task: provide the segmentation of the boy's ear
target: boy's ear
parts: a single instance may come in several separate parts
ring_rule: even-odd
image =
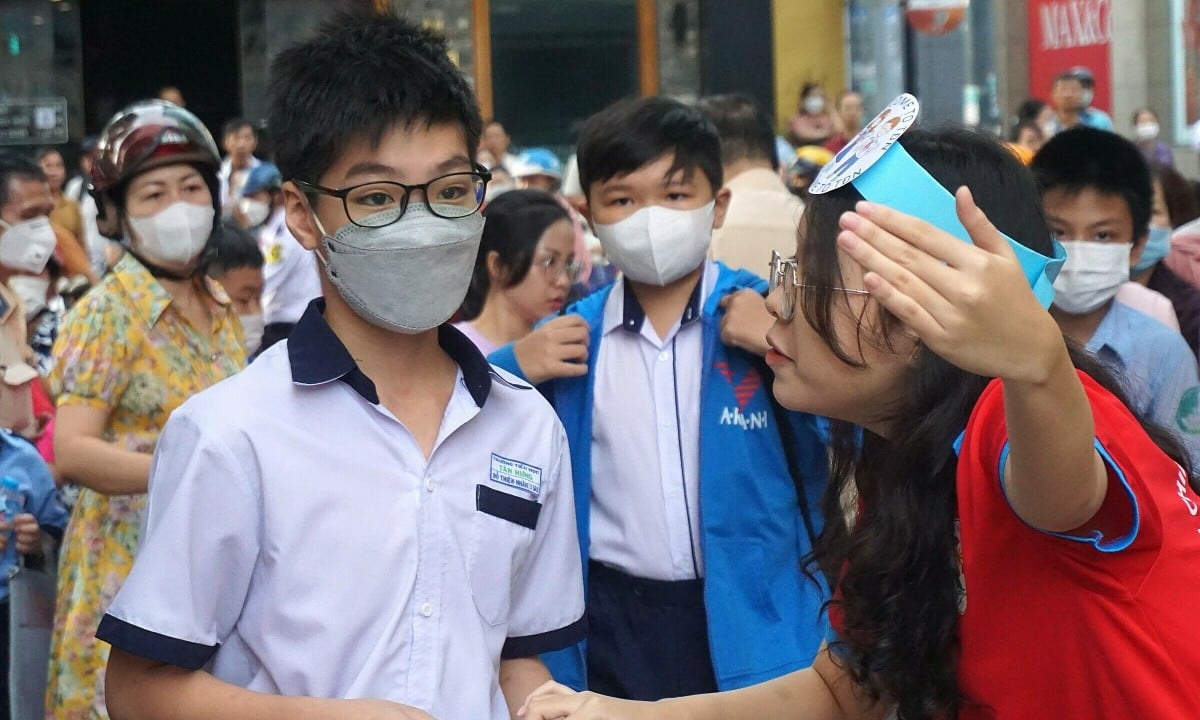
[[[308,199],[304,194],[293,182],[289,180],[283,184],[282,189],[286,225],[298,242],[307,250],[316,251],[321,245],[323,234],[317,226]]]
[[[726,186],[719,189],[714,198],[713,230],[720,229],[723,225],[732,195],[731,191]]]

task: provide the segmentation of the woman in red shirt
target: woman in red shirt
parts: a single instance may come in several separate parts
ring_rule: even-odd
[[[852,185],[813,197],[804,216],[796,262],[777,261],[768,306],[777,319],[768,336],[775,395],[784,406],[833,418],[833,467],[816,562],[836,580],[829,616],[838,634],[810,668],[743,690],[639,705],[547,685],[532,696],[523,716],[532,719],[879,719],[895,708],[900,719],[1196,718],[1200,712],[1200,619],[1194,604],[1200,581],[1200,501],[1181,446],[1167,429],[1145,426],[1127,408],[1105,370],[1068,344],[1034,295],[1006,236],[1046,256],[1053,252],[1034,180],[1012,155],[991,139],[961,130],[911,131],[899,141],[925,170],[956,196],[957,214],[974,245],[913,217],[864,202]]]

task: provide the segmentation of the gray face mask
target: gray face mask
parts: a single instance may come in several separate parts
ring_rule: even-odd
[[[325,258],[318,253],[329,279],[349,306],[365,321],[390,331],[408,334],[420,333],[438,326],[450,318],[463,302],[470,281],[484,226],[484,217],[478,212],[464,218],[450,219],[435,216],[423,202],[410,205],[399,220],[383,227],[365,228],[348,222],[332,236],[324,236]],[[388,222],[400,212],[394,209],[365,218],[365,222]]]

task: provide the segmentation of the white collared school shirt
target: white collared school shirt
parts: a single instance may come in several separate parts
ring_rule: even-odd
[[[660,339],[624,279],[618,280],[605,303],[603,337],[597,352],[595,388],[593,392],[592,487],[589,558],[636,577],[666,581],[695,579],[704,576],[704,561],[700,539],[699,470],[700,399],[703,356],[703,326],[701,311],[718,275],[714,263],[705,262],[705,270],[678,323]]]
[[[101,624],[97,637],[132,654],[189,669],[206,669],[224,681],[263,693],[338,698],[382,698],[410,705],[447,720],[507,720],[509,714],[497,682],[501,658],[529,657],[576,643],[584,634],[582,582],[567,443],[562,426],[544,398],[491,368],[467,338],[447,325],[438,330],[442,347],[461,368],[429,461],[402,424],[378,402],[374,387],[324,321],[321,300],[314,301],[289,340],[268,350],[244,372],[194,397],[173,414],[162,434],[154,460],[143,540],[131,574]]]

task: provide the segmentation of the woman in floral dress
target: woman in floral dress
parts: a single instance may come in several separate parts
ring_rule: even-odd
[[[53,348],[57,363],[50,381],[57,396],[56,452],[59,472],[82,488],[65,535],[61,559],[46,703],[47,718],[106,718],[103,675],[109,647],[95,640],[96,626],[132,566],[156,438],[170,413],[189,397],[239,370],[246,364],[237,318],[223,290],[195,271],[216,219],[219,157],[211,136],[194,116],[174,104],[146,100],[124,109],[104,128],[92,177],[103,232],[125,243],[127,252],[110,274],[68,313]]]

